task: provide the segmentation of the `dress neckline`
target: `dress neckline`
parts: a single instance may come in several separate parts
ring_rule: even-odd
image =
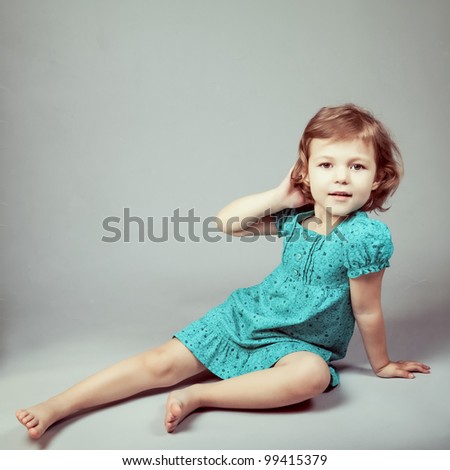
[[[343,220],[333,227],[333,229],[327,234],[323,234],[315,231],[303,226],[302,222],[315,214],[314,210],[310,210],[305,212],[301,212],[296,215],[296,225],[300,226],[302,230],[313,235],[317,237],[330,237],[336,230],[339,227],[346,222],[352,219],[357,216],[364,215],[367,217],[366,213],[362,211],[356,211],[350,214]]]

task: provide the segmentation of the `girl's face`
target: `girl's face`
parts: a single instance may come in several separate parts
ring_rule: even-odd
[[[375,181],[376,171],[376,164],[373,146],[366,144],[360,139],[337,141],[329,139],[312,139],[310,146],[310,156],[308,164],[308,177],[312,196],[315,202],[315,215],[324,222],[327,211],[331,214],[333,223],[352,212],[361,208],[368,200],[372,190],[377,188],[379,184]]]

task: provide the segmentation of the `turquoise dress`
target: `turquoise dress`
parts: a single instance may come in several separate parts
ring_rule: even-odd
[[[349,279],[388,268],[393,247],[389,230],[382,222],[369,218],[365,212],[359,211],[353,213],[337,226],[326,236],[309,230],[301,225],[301,221],[313,215],[314,211],[303,212],[293,209],[285,209],[275,214],[278,237],[284,237],[282,263],[259,284],[235,290],[223,303],[211,309],[201,318],[174,335],[215,375],[224,379],[271,367],[284,356],[293,352],[308,351],[319,355],[328,363],[331,377],[330,386],[339,385],[339,375],[329,362],[344,358],[354,329],[355,322],[350,301]]]

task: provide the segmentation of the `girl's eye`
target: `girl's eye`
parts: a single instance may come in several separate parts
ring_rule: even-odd
[[[328,169],[326,168],[331,168],[331,163],[325,162],[320,164],[319,163],[319,167],[325,168]]]
[[[354,164],[353,163],[352,168],[358,171],[364,169],[364,166],[361,164],[356,164],[358,163]]]

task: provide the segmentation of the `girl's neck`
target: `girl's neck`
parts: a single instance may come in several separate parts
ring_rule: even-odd
[[[349,215],[341,216],[334,216],[329,212],[325,210],[322,210],[315,205],[314,210],[314,214],[307,218],[302,221],[302,226],[307,229],[322,235],[329,235],[334,229],[338,225],[346,219],[347,219]]]

